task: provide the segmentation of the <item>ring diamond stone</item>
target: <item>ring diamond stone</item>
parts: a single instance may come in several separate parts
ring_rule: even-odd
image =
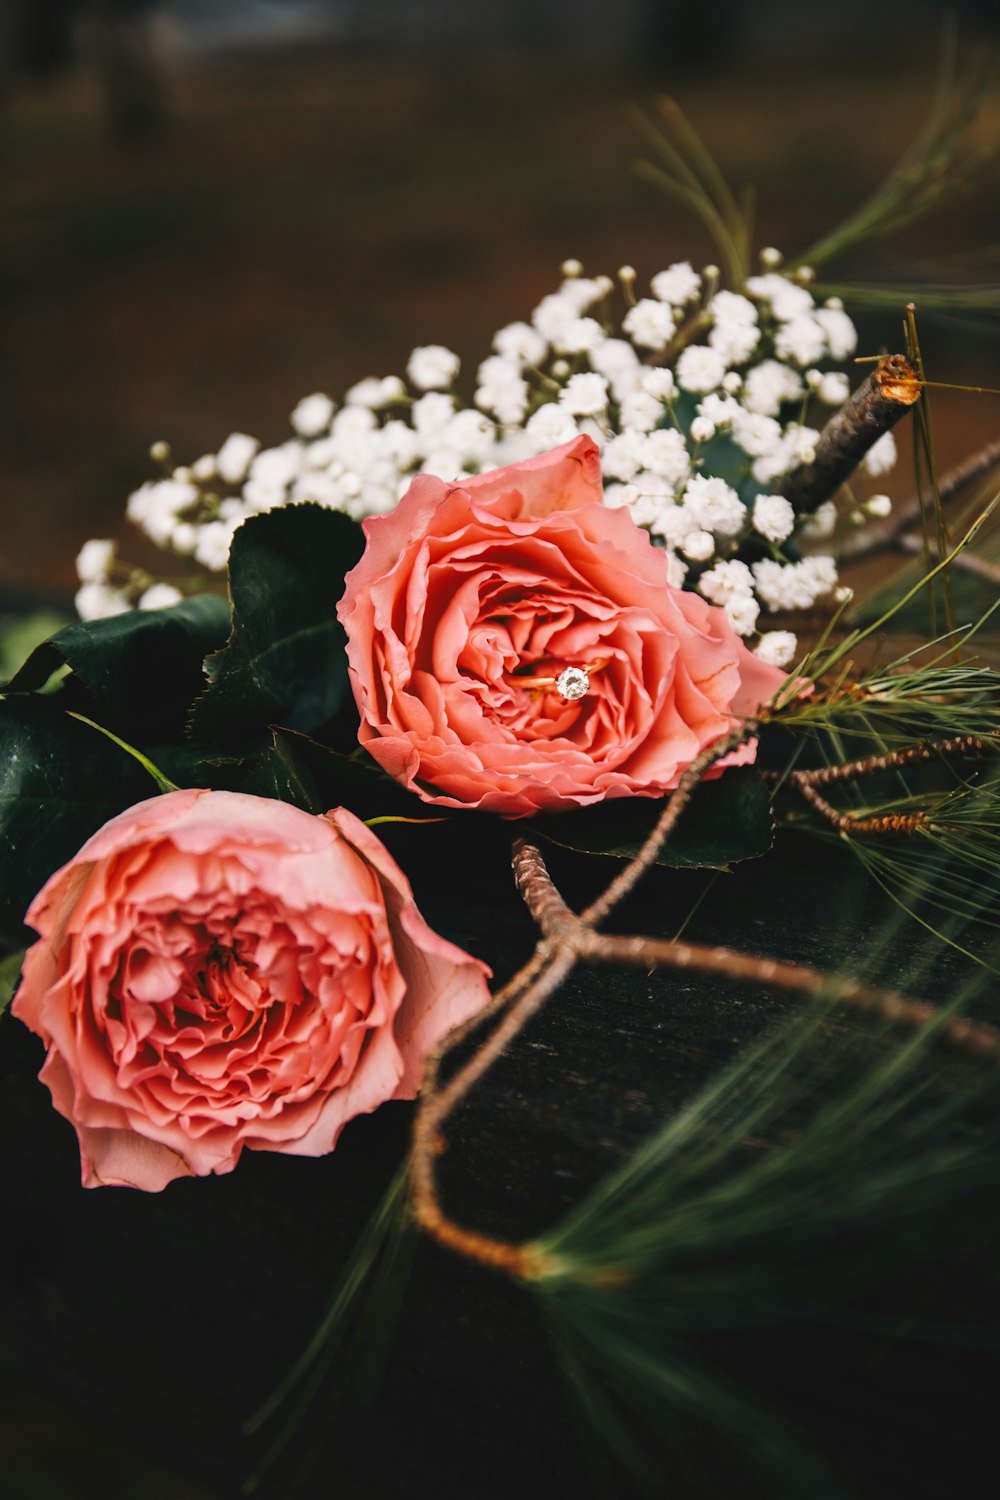
[[[564,669],[555,681],[555,687],[564,700],[572,702],[581,699],[589,691],[590,685],[589,673],[584,669],[577,667],[571,666]]]

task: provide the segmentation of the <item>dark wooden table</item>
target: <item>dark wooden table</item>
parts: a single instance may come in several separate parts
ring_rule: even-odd
[[[243,1438],[240,1425],[278,1381],[315,1325],[354,1242],[405,1150],[412,1107],[395,1104],[349,1124],[334,1154],[319,1161],[248,1152],[231,1176],[176,1182],[160,1195],[79,1188],[75,1138],[34,1077],[42,1057],[35,1038],[7,1015],[0,1023],[4,1192],[2,1373],[10,1386],[35,1389],[108,1429],[142,1461],[176,1472],[178,1497],[189,1479],[219,1498],[237,1496],[261,1448]],[[328,1412],[320,1395],[293,1448],[257,1491],[268,1500],[409,1500],[410,1496],[631,1495],[634,1483],[615,1465],[602,1472],[581,1435],[531,1301],[518,1287],[424,1241],[417,1248],[409,1288],[373,1404]],[[551,1224],[720,1065],[797,1002],[687,974],[578,970],[475,1093],[454,1122],[441,1176],[449,1204],[462,1220],[504,1237],[527,1236]],[[855,1494],[881,1498],[977,1493],[975,1462],[990,1450],[997,1367],[995,1351],[850,1330],[789,1325],[704,1336],[703,1355],[735,1373],[811,1436]],[[616,918],[617,929],[670,934],[706,887],[687,936],[811,962],[849,961],[877,940],[887,909],[850,862],[802,842],[727,875],[656,871]],[[532,927],[511,886],[500,832],[477,847],[477,864],[442,880],[455,849],[438,848],[422,899],[428,916],[507,973],[531,950]],[[995,1326],[1000,1300],[996,1212],[981,1237],[993,1247],[956,1246],[961,1264],[933,1267],[935,1318]],[[696,1437],[685,1468],[664,1477],[655,1494],[739,1497],[779,1493],[758,1484],[746,1462],[708,1436]],[[607,878],[609,865],[553,852],[552,868],[576,902]],[[931,976],[937,995],[947,992],[961,965],[947,957]],[[397,830],[397,857],[412,862],[407,840],[441,837],[426,830]],[[904,930],[897,963],[908,961],[916,927]],[[61,1490],[71,1500],[96,1492]]]

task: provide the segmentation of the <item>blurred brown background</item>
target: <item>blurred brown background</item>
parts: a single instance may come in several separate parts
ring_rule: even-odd
[[[69,608],[75,582],[73,555],[88,536],[126,535],[125,496],[150,473],[149,443],[167,437],[179,462],[215,448],[233,428],[280,442],[295,401],[315,389],[337,396],[363,375],[400,372],[413,345],[441,341],[474,367],[498,325],[529,314],[571,254],[595,274],[631,261],[643,279],[676,258],[715,259],[704,231],[632,172],[643,142],[625,107],[674,93],[732,181],[758,187],[758,241],[793,253],[845,215],[891,166],[925,119],[941,57],[943,9],[917,0],[831,5],[579,0],[161,0],[8,0],[0,16],[0,88],[7,175],[2,279],[8,375],[0,441],[4,525],[0,547],[0,614],[43,604]],[[62,1499],[203,1495],[118,1449],[123,1434],[95,1434],[84,1419],[17,1395],[4,1406],[5,1495]],[[878,282],[944,263],[954,276],[994,277],[1000,213],[994,184],[982,184],[897,242],[874,247],[866,270]],[[996,322],[968,316],[920,323],[930,374],[944,381],[1000,385]],[[943,467],[998,433],[1000,397],[937,392],[933,407]],[[963,57],[998,28],[987,3],[954,7]],[[860,354],[899,347],[899,316],[888,312],[863,319]],[[978,121],[976,140],[1000,140],[1000,91]],[[149,557],[137,537],[128,537],[126,556]],[[905,466],[889,487],[906,494]]]
[[[926,117],[941,54],[943,9],[917,0],[825,7],[621,0],[611,9],[592,0],[513,0],[491,5],[435,0],[7,0],[2,41],[8,208],[3,244],[9,379],[0,446],[5,527],[0,552],[0,609],[70,601],[75,551],[89,535],[128,534],[122,514],[128,491],[150,474],[149,442],[168,437],[179,463],[214,449],[234,427],[280,442],[297,398],[319,388],[336,397],[362,375],[399,372],[415,343],[445,342],[474,367],[498,326],[529,311],[557,283],[561,259],[574,254],[595,274],[630,260],[644,277],[676,258],[715,258],[702,229],[632,171],[644,144],[625,107],[674,93],[734,183],[758,188],[758,242],[796,251],[850,210],[894,162]],[[867,272],[878,281],[945,258],[981,276],[998,237],[997,195],[984,184],[893,245],[874,247]],[[1000,385],[994,322],[922,323],[933,374],[943,380]],[[997,430],[998,399],[940,393],[935,402],[943,461],[958,457]],[[991,6],[957,7],[959,51],[966,56],[991,31]],[[860,353],[900,344],[895,313],[865,320]],[[976,126],[976,138],[1000,138],[1000,93]],[[129,537],[125,555],[149,557],[137,537]]]

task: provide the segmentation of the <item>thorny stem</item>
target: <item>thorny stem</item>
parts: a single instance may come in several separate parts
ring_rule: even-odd
[[[832,496],[857,468],[864,456],[879,438],[897,424],[920,399],[921,387],[914,370],[902,355],[893,355],[880,360],[869,376],[825,426],[816,444],[815,455],[811,462],[801,466],[783,482],[782,493],[798,513],[811,512]]]
[[[460,1225],[443,1211],[437,1189],[436,1161],[446,1148],[442,1128],[457,1106],[581,960],[690,969],[814,997],[824,994],[835,1002],[913,1029],[932,1023],[938,1014],[934,1006],[899,994],[821,972],[809,966],[679,941],[603,935],[593,929],[631,890],[658,855],[708,768],[750,738],[759,726],[750,719],[704,751],[685,772],[643,848],[597,900],[578,916],[568,907],[552,881],[539,849],[522,837],[514,841],[513,862],[516,883],[542,935],[530,960],[475,1018],[446,1039],[428,1061],[413,1129],[410,1169],[411,1206],[417,1223],[443,1246],[518,1279],[538,1279],[550,1269],[549,1260],[536,1244],[501,1241]],[[802,792],[818,796],[816,786],[946,753],[979,752],[991,747],[985,740],[963,737],[812,772],[793,773]],[[958,1017],[943,1024],[941,1038],[957,1048],[1000,1064],[1000,1036],[989,1028]],[[507,1010],[487,1039],[442,1087],[438,1083],[442,1059],[481,1024]]]

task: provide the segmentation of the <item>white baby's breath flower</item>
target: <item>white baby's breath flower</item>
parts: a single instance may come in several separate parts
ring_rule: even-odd
[[[559,446],[577,435],[576,426],[570,413],[556,403],[547,403],[537,409],[528,420],[525,430],[539,446],[538,451],[543,451],[547,448]]]
[[[99,582],[85,582],[75,594],[74,602],[79,617],[83,620],[98,620],[131,611],[131,606],[125,594],[121,591]]]
[[[757,594],[767,608],[773,611],[804,609],[811,607],[816,601],[835,587],[837,580],[836,567],[833,557],[818,555],[793,563],[782,564],[770,559],[763,559],[751,565]]]
[[[246,477],[250,464],[260,447],[259,439],[243,433],[231,433],[221,446],[216,457],[216,467],[220,478],[229,484],[240,484]]]
[[[780,668],[788,667],[793,660],[797,649],[797,637],[793,632],[781,630],[764,633],[754,651],[755,655],[768,664]]]
[[[775,318],[781,322],[787,322],[808,315],[814,307],[814,300],[806,289],[791,282],[784,276],[774,272],[760,276],[748,278],[745,287],[751,297],[768,302]]]
[[[692,440],[699,443],[711,440],[715,435],[715,426],[709,419],[703,416],[697,416],[690,422],[689,433]]]
[[[95,583],[100,584],[104,583],[115,560],[116,544],[112,539],[91,539],[84,543],[76,557],[76,569],[78,578],[82,584]]]
[[[667,566],[667,581],[669,586],[676,589],[682,589],[686,576],[689,570],[687,565],[672,549],[666,548]]]
[[[780,357],[793,360],[801,366],[812,364],[826,352],[827,342],[824,331],[813,314],[794,318],[777,330],[774,340],[775,351]]]
[[[521,423],[528,406],[529,390],[527,383],[519,376],[480,384],[475,394],[475,402],[478,407],[492,412],[501,423],[513,425]]]
[[[768,540],[777,543],[782,541],[791,535],[795,524],[795,515],[792,505],[784,497],[772,495],[760,495],[755,498],[752,514],[752,522],[754,529]]]
[[[775,418],[746,410],[738,405],[731,418],[733,438],[750,457],[760,458],[776,453],[784,440],[781,426]]]
[[[814,318],[823,330],[830,354],[836,360],[847,359],[854,351],[857,345],[857,331],[851,319],[842,309],[828,305],[815,311]]]
[[[633,429],[629,429],[613,437],[607,442],[602,455],[602,472],[610,478],[626,482],[633,479],[642,466],[643,456],[644,438]]]
[[[653,276],[650,284],[654,297],[672,307],[681,308],[698,296],[701,286],[701,278],[688,261],[672,264],[673,265]]]
[[[876,477],[888,472],[894,467],[897,457],[897,451],[894,436],[891,432],[885,432],[876,442],[868,452],[862,462],[862,466],[869,475]]]
[[[889,516],[892,510],[892,502],[891,497],[885,494],[876,494],[869,497],[865,502],[863,508],[871,517],[884,518]]]
[[[230,548],[235,527],[223,521],[211,521],[199,528],[198,538],[194,551],[195,560],[211,572],[222,572],[227,566]]]
[[[747,361],[759,342],[761,330],[754,324],[725,320],[717,323],[709,333],[708,340],[710,347],[721,355],[727,366],[743,364]]]
[[[643,378],[643,367],[633,346],[625,340],[611,338],[590,352],[589,359],[592,369],[607,379],[616,400],[621,401],[624,397],[638,389]]]
[[[729,623],[736,635],[747,636],[755,631],[760,611],[760,604],[750,595],[735,595],[727,598],[723,606]]]
[[[711,602],[721,606],[735,598],[752,598],[753,590],[753,577],[748,566],[740,560],[729,559],[717,562],[712,569],[704,573],[698,581],[698,590]]]
[[[552,293],[543,298],[532,314],[532,323],[534,327],[549,344],[558,345],[559,338],[569,325],[580,316],[580,310],[571,297],[557,293]]]
[[[836,525],[837,515],[837,508],[834,502],[829,500],[822,503],[813,514],[805,522],[801,530],[801,535],[808,540],[827,540],[833,533]]]
[[[574,309],[577,316],[581,316],[585,311],[606,296],[613,286],[607,277],[591,278],[580,276],[565,279],[559,289],[559,295],[569,302]]]
[[[173,551],[184,556],[193,554],[197,542],[198,528],[191,522],[180,521],[176,524],[171,537],[171,546]]]
[[[465,408],[456,412],[447,425],[444,435],[447,444],[462,456],[463,461],[468,460],[478,461],[488,458],[492,445],[496,442],[497,432],[495,425],[479,410]]]
[[[725,358],[715,349],[697,345],[689,345],[678,357],[675,374],[678,384],[688,392],[705,393],[715,390],[720,384],[726,372]]]
[[[641,449],[644,466],[647,470],[665,480],[671,489],[686,480],[690,467],[690,460],[683,435],[674,428],[659,428],[645,436]]]
[[[798,374],[785,364],[775,360],[765,360],[748,371],[744,379],[743,404],[749,411],[773,417],[778,417],[780,406],[785,402],[801,399],[803,386]]]
[[[640,390],[636,390],[620,399],[621,420],[623,428],[644,432],[650,432],[655,428],[664,416],[663,406],[657,399]]]
[[[640,378],[640,388],[643,392],[659,401],[666,403],[670,402],[676,394],[676,385],[672,370],[664,367],[653,367],[644,371]]]
[[[426,442],[436,442],[453,418],[455,411],[455,400],[447,393],[429,392],[414,402],[411,415],[414,428]]]
[[[715,540],[711,533],[699,529],[687,533],[680,542],[681,549],[693,562],[705,562],[712,558],[715,552]]]
[[[732,396],[709,393],[702,398],[697,407],[697,417],[702,418],[716,428],[724,428],[730,426],[735,419],[744,414],[741,406]]]
[[[606,379],[597,373],[580,373],[570,377],[559,397],[560,404],[571,414],[579,416],[593,416],[606,411],[608,397],[607,392],[608,388]]]
[[[217,460],[215,454],[205,454],[198,458],[191,466],[191,472],[194,480],[200,483],[205,483],[215,478],[217,474]]]
[[[305,450],[303,444],[296,440],[291,440],[280,446],[259,451],[250,465],[250,478],[271,487],[278,488],[285,487],[291,483],[304,466]]]
[[[597,320],[589,317],[582,317],[571,322],[559,337],[556,346],[562,353],[568,354],[593,353],[605,342],[606,336],[604,329]]]
[[[755,325],[758,320],[758,310],[751,300],[739,294],[720,289],[713,297],[708,307],[708,311],[716,324],[729,323],[740,325]]]
[[[459,372],[460,364],[459,356],[444,346],[434,344],[415,348],[412,352],[406,367],[407,376],[413,385],[420,391],[443,390],[450,386]]]
[[[294,429],[301,437],[310,438],[317,437],[328,429],[334,413],[334,404],[330,397],[322,393],[317,392],[300,400],[291,414],[291,423]]]
[[[493,348],[499,356],[519,367],[526,364],[536,366],[542,362],[547,352],[547,343],[538,331],[525,322],[516,322],[505,326],[496,333],[493,340]]]
[[[725,536],[733,535],[741,530],[746,520],[746,510],[738,495],[721,477],[697,474],[692,476],[683,495],[683,502],[701,528]]]
[[[654,350],[662,348],[672,336],[674,327],[673,315],[669,305],[655,299],[640,299],[626,314],[622,324],[623,329],[638,347]]]
[[[850,384],[846,373],[830,371],[822,375],[816,389],[819,399],[829,406],[841,406],[846,402],[850,394]]]
[[[138,601],[138,610],[160,610],[169,608],[182,602],[184,596],[180,590],[169,583],[161,582],[152,585],[144,591]]]

